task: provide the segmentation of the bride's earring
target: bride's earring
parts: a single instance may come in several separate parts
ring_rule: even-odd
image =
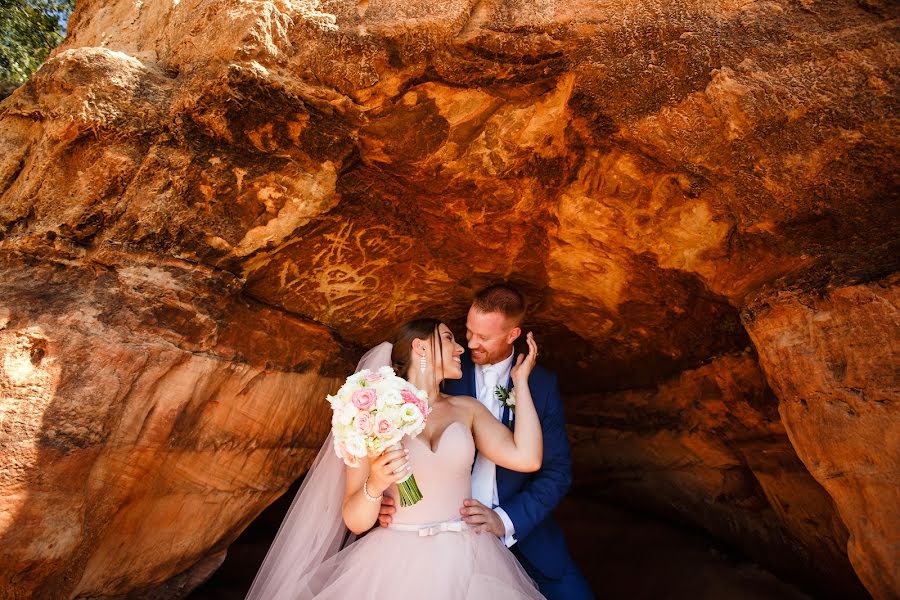
[[[421,373],[425,373],[425,372],[427,368],[427,362],[424,354],[420,356],[419,369]]]

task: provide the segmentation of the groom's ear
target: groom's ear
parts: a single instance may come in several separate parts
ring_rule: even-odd
[[[521,328],[517,326],[512,329],[509,333],[507,337],[507,343],[512,344],[515,340],[519,338],[521,334]]]

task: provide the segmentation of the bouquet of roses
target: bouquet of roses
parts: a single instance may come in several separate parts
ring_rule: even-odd
[[[326,397],[333,411],[332,424],[333,441],[335,452],[348,466],[357,467],[360,459],[367,456],[375,456],[398,444],[404,435],[415,437],[423,430],[428,413],[427,394],[395,374],[392,368],[386,366],[374,371],[364,369],[348,377],[336,394]],[[397,483],[402,507],[411,506],[423,498],[411,472],[408,477]]]

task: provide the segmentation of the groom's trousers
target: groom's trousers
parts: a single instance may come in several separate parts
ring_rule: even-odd
[[[536,583],[541,593],[549,600],[594,600],[595,598],[589,585],[574,563],[570,562],[567,569],[559,579],[552,579],[545,576],[532,565],[517,549],[514,544],[510,549],[528,574]]]

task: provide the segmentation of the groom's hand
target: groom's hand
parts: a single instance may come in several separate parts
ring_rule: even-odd
[[[487,532],[491,533],[498,537],[502,537],[506,535],[505,527],[502,521],[495,511],[487,507],[477,500],[473,499],[465,499],[463,507],[459,510],[465,523],[475,526],[475,533]]]
[[[389,496],[385,495],[382,500],[378,518],[379,523],[381,527],[388,527],[392,521],[392,516],[396,511],[393,498]]]

